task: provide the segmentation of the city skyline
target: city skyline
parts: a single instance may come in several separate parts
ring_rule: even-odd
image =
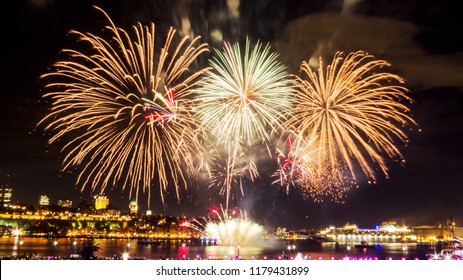
[[[422,130],[409,132],[410,141],[407,147],[401,147],[406,161],[403,166],[389,161],[389,179],[379,178],[375,185],[360,181],[359,188],[350,190],[343,205],[330,202],[315,203],[296,190],[287,193],[283,188],[271,184],[269,178],[261,178],[245,185],[245,196],[235,204],[260,223],[278,226],[314,225],[312,227],[349,222],[364,225],[399,218],[407,223],[424,224],[447,219],[451,214],[459,224],[463,223],[463,189],[458,175],[463,165],[463,154],[458,144],[463,132],[463,96],[462,57],[463,45],[456,40],[461,34],[461,20],[453,4],[430,1],[416,9],[419,4],[395,2],[391,5],[363,1],[325,2],[321,1],[305,5],[300,1],[272,1],[275,6],[272,10],[262,2],[252,5],[243,3],[239,23],[240,31],[230,27],[237,23],[230,19],[221,25],[223,36],[232,41],[247,35],[270,43],[273,49],[279,52],[281,60],[296,74],[301,58],[307,59],[316,55],[328,55],[336,51],[353,51],[362,49],[377,57],[388,60],[406,81],[405,86],[411,90],[409,96],[416,101],[410,105],[411,113]],[[60,145],[46,145],[48,136],[36,125],[47,112],[47,105],[41,97],[44,84],[39,78],[60,56],[60,49],[75,47],[76,38],[67,34],[69,30],[98,33],[107,22],[92,8],[93,3],[109,12],[118,26],[129,27],[139,21],[156,23],[158,32],[166,32],[169,25],[175,25],[181,11],[179,7],[171,7],[171,17],[159,13],[172,4],[155,4],[149,1],[136,1],[132,3],[100,1],[83,1],[78,4],[68,1],[17,1],[6,9],[11,12],[2,25],[8,44],[2,47],[2,76],[7,78],[1,85],[1,116],[3,120],[0,126],[0,184],[9,184],[14,190],[12,198],[30,204],[38,201],[39,195],[46,194],[54,201],[71,198],[76,206],[80,198],[89,199],[93,196],[88,189],[82,193],[75,184],[76,174],[60,172],[61,162]],[[156,213],[165,212],[175,216],[193,216],[207,213],[210,207],[225,204],[225,198],[217,195],[218,191],[193,185],[187,191],[181,190],[179,203],[172,188],[168,189],[164,205],[159,196],[153,195],[150,208]],[[104,191],[116,207],[127,210],[131,198],[119,188]],[[211,47],[222,47],[211,37],[203,34],[202,26],[191,19],[192,33],[202,35],[211,42]],[[143,195],[139,200],[140,209],[148,209]],[[260,23],[252,27],[249,20],[254,17]]]

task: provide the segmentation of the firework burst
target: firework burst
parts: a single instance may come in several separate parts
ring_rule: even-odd
[[[56,63],[52,72],[42,76],[53,81],[47,85],[48,92],[43,97],[51,101],[50,113],[40,122],[47,124],[45,129],[53,133],[50,144],[64,137],[71,139],[62,150],[66,155],[63,162],[65,170],[80,166],[81,170],[77,180],[82,189],[88,186],[94,189],[98,188],[102,191],[109,186],[121,185],[122,189],[129,187],[131,197],[134,190],[137,197],[140,189],[148,193],[148,200],[153,181],[157,181],[162,199],[171,178],[177,193],[180,184],[186,184],[182,168],[191,169],[192,162],[191,157],[199,146],[197,134],[198,121],[191,113],[193,105],[189,96],[204,70],[193,71],[189,69],[200,54],[207,51],[207,45],[198,43],[199,37],[190,40],[186,37],[180,39],[177,46],[173,47],[175,31],[171,28],[168,32],[166,42],[161,46],[155,45],[155,25],[143,26],[139,24],[133,27],[132,38],[125,30],[116,27],[108,15],[101,9],[97,8],[105,15],[109,23],[106,29],[112,37],[108,40],[89,33],[72,32],[91,48],[88,54],[70,49],[62,50],[68,59]]]
[[[199,88],[198,105],[198,114],[201,118],[205,128],[211,131],[217,139],[219,144],[233,144],[239,142],[249,146],[260,141],[269,141],[272,129],[282,127],[285,115],[292,108],[292,98],[293,90],[290,86],[289,77],[285,67],[277,61],[277,55],[270,52],[270,46],[263,47],[259,42],[251,49],[249,40],[247,40],[244,55],[242,56],[239,44],[232,45],[225,43],[223,52],[216,51],[216,56],[209,62],[213,69],[206,71],[206,77]]]
[[[294,129],[302,133],[308,139],[317,139],[313,144],[316,151],[313,157],[316,164],[315,173],[319,181],[326,185],[329,178],[343,178],[347,177],[355,181],[357,177],[355,171],[356,165],[369,178],[376,179],[376,165],[387,177],[388,173],[386,157],[398,160],[403,160],[402,154],[393,141],[409,142],[403,127],[417,125],[409,115],[409,109],[401,101],[412,102],[406,94],[408,90],[402,86],[404,80],[397,75],[382,70],[391,65],[383,60],[378,60],[362,51],[358,51],[345,56],[340,52],[336,53],[331,65],[325,66],[323,60],[320,58],[318,71],[312,70],[307,62],[302,62],[301,71],[303,76],[295,78],[295,82],[300,92],[296,97],[297,105],[288,124]],[[327,180],[327,174],[331,174]]]
[[[254,222],[247,217],[246,213],[235,209],[227,211],[222,208],[220,213],[217,209],[212,209],[212,217],[204,218],[203,221],[195,220],[185,223],[185,225],[198,231],[206,236],[215,239],[219,245],[231,245],[235,246],[239,245],[244,246],[255,246],[259,244],[263,237],[264,231],[263,227]]]
[[[229,159],[225,169],[227,174],[235,174],[237,163],[246,158],[248,169],[251,179],[255,178],[258,174],[255,161],[248,157],[242,157],[243,149],[247,149],[258,143],[268,143],[274,130],[280,128],[292,106],[293,89],[285,67],[277,61],[277,54],[271,53],[269,45],[263,47],[258,41],[253,48],[247,39],[243,56],[239,44],[231,45],[225,42],[223,52],[216,50],[216,56],[210,60],[211,70],[206,71],[206,76],[198,90],[197,105],[197,114],[202,120],[203,128],[211,134],[216,141],[217,150],[226,152]],[[229,195],[232,180],[227,176],[225,189]]]

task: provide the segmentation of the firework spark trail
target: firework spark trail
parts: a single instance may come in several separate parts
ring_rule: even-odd
[[[282,128],[282,124],[286,119],[286,115],[292,107],[292,101],[294,90],[288,74],[285,67],[277,61],[277,54],[271,53],[269,45],[263,47],[258,41],[253,48],[247,39],[243,56],[239,44],[232,45],[228,43],[224,44],[223,52],[216,50],[216,56],[210,60],[211,70],[206,71],[205,78],[201,83],[196,100],[197,104],[197,115],[201,118],[204,129],[216,138],[216,145],[220,151],[228,151],[227,174],[233,174],[240,156],[244,147],[251,147],[257,143],[269,142],[273,131]],[[251,179],[255,178],[258,174],[255,162],[251,159],[247,164]],[[229,195],[232,180],[228,179],[226,183],[227,195]]]
[[[148,192],[148,203],[152,181],[157,178],[162,200],[168,184],[168,175],[173,180],[178,198],[178,188],[181,183],[187,184],[181,167],[184,162],[187,169],[191,169],[191,155],[195,153],[199,145],[197,141],[198,128],[199,123],[191,112],[193,104],[189,99],[193,89],[205,69],[194,72],[189,69],[200,54],[208,51],[207,44],[198,44],[199,36],[189,41],[187,37],[182,38],[176,48],[171,47],[175,32],[172,28],[168,31],[165,43],[159,51],[155,45],[155,25],[143,26],[139,24],[133,27],[134,37],[130,37],[126,31],[115,26],[109,16],[102,10],[95,7],[105,15],[109,23],[106,29],[111,35],[110,41],[92,34],[71,31],[79,36],[79,40],[91,46],[89,54],[70,49],[63,50],[69,60],[59,61],[54,66],[55,70],[41,77],[56,80],[45,87],[50,91],[43,96],[52,102],[50,112],[39,124],[46,123],[45,129],[55,133],[48,142],[52,143],[64,137],[72,138],[61,150],[66,153],[63,163],[64,170],[83,165],[76,184],[81,184],[83,189],[89,185],[93,189],[100,187],[102,192],[106,187],[121,184],[123,189],[130,185],[130,197],[134,189],[137,197],[140,189]]]
[[[289,132],[287,137],[285,139],[284,143],[279,143],[276,150],[277,154],[276,158],[279,168],[272,176],[277,178],[273,183],[273,184],[277,183],[286,188],[287,193],[291,185],[294,186],[309,184],[312,180],[312,169],[313,163],[312,154],[317,151],[312,148],[312,141],[314,140],[308,141],[300,134],[302,133],[297,134],[294,132]]]
[[[336,53],[331,65],[325,66],[321,57],[318,72],[312,70],[307,62],[302,63],[301,72],[305,77],[296,77],[295,82],[300,92],[296,95],[297,105],[288,124],[293,129],[302,133],[309,139],[317,138],[314,144],[317,149],[314,158],[317,165],[315,171],[319,178],[327,177],[322,174],[325,170],[336,178],[344,178],[346,171],[352,180],[358,179],[353,169],[358,165],[366,176],[375,180],[376,176],[374,166],[378,166],[387,177],[388,173],[385,156],[395,159],[403,159],[402,154],[393,142],[397,140],[407,143],[408,139],[402,127],[417,125],[409,115],[409,108],[399,102],[403,100],[413,102],[406,94],[408,90],[402,86],[403,79],[397,75],[381,70],[391,66],[387,61],[378,60],[362,51],[358,51],[345,56],[340,52]]]
[[[210,179],[209,188],[219,188],[219,194],[225,196],[225,206],[227,210],[231,199],[235,195],[232,190],[237,185],[242,197],[244,193],[243,185],[245,178],[249,178],[252,182],[258,175],[257,167],[253,158],[249,158],[250,155],[246,154],[247,149],[243,148],[237,144],[233,146],[229,145],[227,151],[220,152],[216,150],[215,152],[215,156],[210,168]]]
[[[226,209],[228,209],[230,197],[231,197],[232,186],[239,185],[239,188],[242,195],[244,195],[243,188],[243,178],[244,174],[242,168],[239,168],[235,153],[238,151],[234,148],[229,147],[228,151],[223,158],[226,162],[222,162],[217,158],[213,165],[211,179],[209,187],[216,187],[220,189],[220,194],[223,195],[225,194],[225,205]]]

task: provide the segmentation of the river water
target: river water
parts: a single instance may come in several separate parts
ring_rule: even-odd
[[[100,245],[100,250],[95,254],[100,258],[117,259],[122,258],[123,254],[128,253],[130,259],[229,259],[239,257],[246,259],[294,259],[299,252],[304,259],[341,259],[345,258],[358,259],[377,259],[381,260],[390,259],[394,260],[403,259],[428,259],[427,254],[441,251],[437,246],[421,246],[414,243],[405,244],[401,243],[377,243],[369,248],[357,248],[352,244],[329,242],[318,243],[313,241],[297,240],[286,241],[280,240],[264,242],[260,247],[246,246],[220,246],[206,241],[196,240],[164,240],[157,244],[148,245],[138,244],[137,240],[117,239],[96,239],[96,243]],[[57,257],[68,258],[78,252],[78,248],[83,239],[59,238],[55,239],[31,237],[24,237],[20,240],[16,237],[0,238],[0,257],[6,258],[20,256],[42,258],[50,258]]]

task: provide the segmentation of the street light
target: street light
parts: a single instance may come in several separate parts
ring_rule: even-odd
[[[71,259],[76,258],[76,253],[77,241],[75,240],[70,244],[72,245],[71,248]]]
[[[290,257],[291,251],[291,250],[295,250],[296,249],[296,245],[292,244],[294,245],[288,245],[287,247],[288,253],[288,257]],[[283,259],[285,259],[285,253],[284,249],[282,253]]]
[[[126,248],[126,253],[128,254],[129,253],[129,249],[131,245],[130,243],[127,243]]]
[[[346,247],[345,256],[347,259],[350,259],[351,255],[351,250],[352,248],[350,244],[348,243],[346,243]]]

